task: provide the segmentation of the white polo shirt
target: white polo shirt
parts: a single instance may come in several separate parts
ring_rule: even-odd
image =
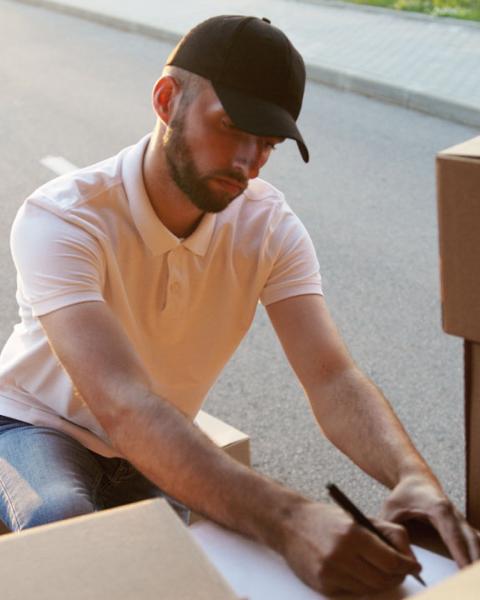
[[[74,390],[70,379],[52,352],[38,317],[66,306],[87,301],[105,301],[119,320],[154,383],[156,393],[194,419],[213,383],[249,328],[259,300],[265,305],[296,295],[322,293],[318,262],[309,236],[278,190],[260,179],[251,180],[246,192],[219,214],[206,214],[192,235],[180,241],[158,219],[146,195],[142,175],[143,156],[149,140],[149,136],[107,160],[56,179],[39,188],[22,205],[12,226],[11,249],[17,272],[17,297],[20,319],[0,356],[0,415],[62,430],[96,452],[106,456],[117,456],[100,425],[82,398]]]

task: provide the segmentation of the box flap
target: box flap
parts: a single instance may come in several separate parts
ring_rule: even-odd
[[[0,541],[0,553],[2,597],[9,600],[108,600],[157,600],[162,597],[178,600],[235,600],[237,597],[194,540],[188,530],[165,500],[155,499],[79,517],[5,536]]]
[[[248,440],[249,436],[241,431],[203,411],[199,411],[195,419],[195,422],[202,431],[218,446],[222,448],[225,448],[232,444],[236,444],[242,441]]]
[[[454,156],[476,158],[480,158],[480,136],[474,138],[459,144],[453,146],[438,153],[440,157],[447,156]]]

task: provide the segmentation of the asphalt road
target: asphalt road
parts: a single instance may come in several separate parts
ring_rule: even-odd
[[[291,205],[305,221],[318,251],[327,299],[343,336],[358,363],[384,391],[417,444],[460,507],[464,507],[462,343],[441,332],[434,168],[435,152],[478,134],[473,129],[318,85],[308,85],[300,126],[310,148],[311,164],[304,166],[292,141],[278,149],[262,175],[285,192]],[[154,125],[149,92],[171,47],[167,44],[10,1],[0,0],[0,207],[0,338],[6,339],[16,318],[15,277],[8,249],[8,228],[23,197],[53,174],[39,162],[47,155],[60,156],[79,166],[97,161],[136,141]],[[253,328],[212,391],[205,408],[250,434],[253,443],[253,466],[317,499],[326,499],[325,483],[332,480],[346,489],[365,510],[375,513],[385,492],[326,441],[314,421],[302,391],[283,356],[263,308],[259,307]]]

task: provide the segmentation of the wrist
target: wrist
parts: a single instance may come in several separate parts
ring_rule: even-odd
[[[280,492],[268,508],[266,517],[263,521],[263,537],[262,541],[278,553],[284,555],[287,541],[298,526],[298,521],[299,517],[302,513],[302,509],[312,502],[297,493],[279,486]]]
[[[422,462],[418,464],[413,464],[401,470],[398,480],[395,486],[408,482],[420,484],[428,484],[438,488],[442,489],[440,482],[431,470],[425,463]]]
[[[285,556],[292,541],[298,537],[299,533],[310,529],[312,525],[312,510],[315,510],[315,516],[317,519],[320,515],[319,509],[327,505],[322,505],[309,499],[302,497],[298,497],[293,501],[283,513],[279,522],[279,534],[277,539],[278,543],[277,547],[272,547],[278,552]]]

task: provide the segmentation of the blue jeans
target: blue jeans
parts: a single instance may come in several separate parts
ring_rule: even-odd
[[[0,415],[0,518],[11,531],[17,531],[43,524],[151,498],[162,497],[166,498],[184,521],[188,522],[188,509],[165,494],[124,459],[103,457],[87,449],[77,441],[64,433],[51,428],[39,427]]]

